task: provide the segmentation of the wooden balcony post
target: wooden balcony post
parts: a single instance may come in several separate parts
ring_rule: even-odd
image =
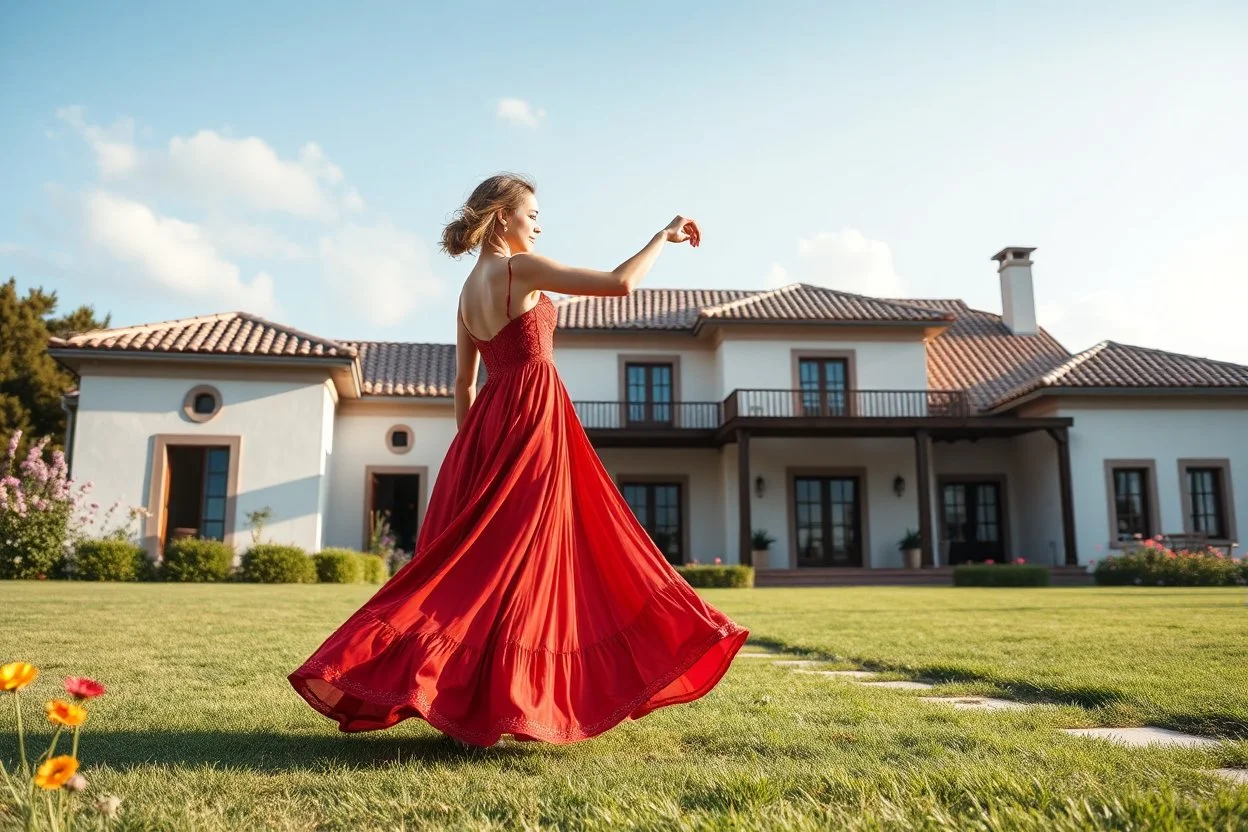
[[[1068,428],[1063,427],[1048,429],[1048,433],[1054,440],[1057,446],[1059,470],[1059,481],[1065,555],[1065,564],[1072,566],[1078,565],[1077,548],[1074,512],[1072,478]]]
[[[932,518],[931,479],[931,442],[928,430],[919,430],[915,432],[917,493],[919,516],[919,528],[921,539],[921,564],[925,567],[932,567],[934,563],[934,532]]]
[[[739,563],[743,565],[752,565],[752,535],[750,489],[749,432],[738,428],[736,432],[736,439],[738,450],[738,465]]]

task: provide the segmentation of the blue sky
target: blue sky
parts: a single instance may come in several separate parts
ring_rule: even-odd
[[[997,3],[475,3],[469,12],[447,3],[239,3],[5,4],[0,13],[0,193],[0,273],[59,291],[67,307],[88,302],[126,324],[243,308],[328,337],[451,342],[455,297],[472,260],[450,260],[435,250],[441,226],[480,178],[502,169],[525,172],[538,182],[545,253],[570,263],[609,268],[628,256],[677,211],[697,217],[705,230],[701,249],[669,248],[645,286],[763,288],[798,280],[887,297],[960,297],[983,309],[1000,310],[992,253],[1007,245],[1036,246],[1034,274],[1041,322],[1074,350],[1107,338],[1248,363],[1242,318],[1248,305],[1248,49],[1248,3],[1132,3],[1007,4]]]

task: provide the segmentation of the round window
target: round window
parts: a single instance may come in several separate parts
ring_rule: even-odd
[[[187,418],[195,422],[207,422],[218,414],[222,406],[221,393],[215,388],[208,385],[200,385],[189,391],[184,398],[183,411]]]
[[[389,450],[396,454],[406,454],[411,450],[414,438],[411,429],[404,425],[394,425],[387,431],[386,440],[386,444]]]

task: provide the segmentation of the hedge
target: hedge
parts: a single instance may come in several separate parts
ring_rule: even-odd
[[[270,544],[260,544],[254,546],[243,554],[240,562],[239,577],[241,581],[263,583],[314,583],[317,579],[317,569],[313,560],[302,548],[292,545]]]
[[[705,588],[752,588],[754,584],[754,570],[753,566],[735,565],[690,565],[686,564],[674,567],[691,586]]]
[[[364,576],[363,556],[353,550],[332,548],[323,550],[313,556],[318,582],[329,583],[360,583]]]
[[[1003,564],[999,565],[979,564],[957,565],[953,571],[953,586],[972,587],[1037,587],[1050,585],[1051,581],[1050,569],[1042,566],[1022,564]]]
[[[1119,555],[1112,555],[1095,564],[1093,576],[1098,585],[1109,586],[1135,585],[1148,586],[1232,586],[1248,584],[1248,558],[1228,557],[1218,550],[1173,551],[1154,541],[1144,541],[1140,546]]]
[[[384,583],[389,578],[386,562],[382,556],[373,554],[360,554],[360,559],[362,567],[362,580],[367,583],[376,584]]]
[[[149,558],[143,548],[128,541],[112,539],[90,539],[79,541],[75,548],[73,564],[73,575],[77,580],[96,581],[135,581],[147,575]]]
[[[189,538],[172,541],[166,545],[162,564],[159,569],[159,575],[163,580],[178,582],[211,582],[229,580],[232,571],[235,553],[232,547],[221,541]]]

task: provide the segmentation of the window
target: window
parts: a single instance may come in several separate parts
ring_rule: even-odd
[[[1005,481],[1003,476],[990,480],[975,480],[941,481],[941,514],[944,533],[942,539],[949,542],[948,560],[951,565],[989,560],[1003,560],[1007,554],[1003,492]]]
[[[1180,480],[1183,490],[1184,514],[1184,532],[1204,535],[1215,541],[1229,541],[1234,539],[1235,533],[1229,462],[1225,460],[1180,460]]]
[[[1160,533],[1155,464],[1153,460],[1106,460],[1105,465],[1109,515],[1109,544],[1114,547],[1121,547],[1135,540],[1153,537]]]
[[[792,479],[792,505],[796,550],[797,566],[863,566],[861,479],[856,476],[816,476],[798,475]]]
[[[654,481],[650,482],[623,482],[620,486],[621,492],[639,522],[670,563],[679,564],[685,561],[685,527],[683,513],[683,483]]]
[[[375,521],[384,521],[394,539],[394,547],[408,555],[414,554],[425,507],[428,472],[426,467],[369,466],[365,468],[366,490],[365,498],[364,551],[369,549]]]
[[[406,425],[398,424],[388,429],[386,436],[386,444],[388,449],[395,454],[406,454],[412,449],[413,441],[413,435],[411,430]]]
[[[180,445],[167,448],[165,492],[163,506],[164,529],[161,543],[166,543],[171,539],[190,537],[224,541],[226,534],[226,510],[229,494],[230,448]]]
[[[800,392],[801,416],[848,416],[852,369],[850,357],[843,355],[830,356],[796,356],[797,381]]]
[[[214,387],[207,385],[199,385],[188,391],[184,398],[182,409],[188,420],[199,423],[204,423],[214,418],[221,409],[222,401],[220,392]]]
[[[630,363],[625,365],[625,390],[627,410],[627,423],[632,424],[672,424],[674,412],[674,369],[671,363]]]

